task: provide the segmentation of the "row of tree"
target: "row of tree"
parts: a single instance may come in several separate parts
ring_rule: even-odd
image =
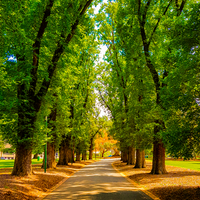
[[[199,35],[200,25],[198,19],[200,15],[198,1],[175,0],[163,1],[122,0],[116,1],[109,1],[103,5],[98,14],[94,15],[92,5],[96,5],[101,1],[83,0],[46,0],[42,1],[28,0],[21,2],[11,0],[7,2],[1,2],[2,12],[1,30],[0,89],[1,135],[16,148],[16,156],[12,175],[27,175],[32,173],[31,162],[32,152],[48,141],[48,167],[55,167],[55,149],[59,148],[59,164],[68,164],[70,155],[74,155],[75,150],[77,159],[82,151],[84,160],[87,150],[92,151],[94,137],[101,131],[103,127],[107,127],[106,118],[100,118],[98,108],[95,108],[96,102],[96,88],[99,92],[99,99],[108,109],[113,122],[109,132],[120,142],[123,160],[128,158],[127,162],[131,164],[135,163],[134,150],[137,149],[136,166],[144,167],[144,150],[153,147],[153,164],[152,173],[166,173],[165,164],[165,149],[174,156],[188,158],[192,157],[193,152],[199,152],[199,107],[197,103],[199,96]],[[94,63],[99,53],[98,46],[101,42],[108,47],[104,61],[99,64]],[[47,129],[44,121],[47,115]]]
[[[45,142],[47,142],[48,154],[48,167],[55,167],[55,149],[59,147],[59,160],[58,164],[68,164],[70,155],[75,151],[77,156],[82,152],[86,157],[86,150],[91,146],[95,135],[99,132],[103,125],[105,120],[98,118],[98,110],[95,109],[95,100],[94,83],[96,78],[95,61],[98,55],[98,43],[96,39],[95,23],[92,6],[92,0],[81,0],[71,1],[61,0],[57,1],[53,0],[35,1],[35,0],[19,2],[19,1],[12,0],[8,2],[1,2],[2,11],[1,36],[1,53],[0,84],[1,88],[0,93],[1,105],[0,103],[1,117],[1,134],[6,141],[13,145],[16,150],[16,156],[12,175],[27,175],[32,174],[31,160],[33,151],[37,152]],[[45,118],[46,118],[48,126],[45,125]]]
[[[152,174],[160,174],[167,173],[165,166],[165,150],[173,156],[188,159],[194,156],[194,153],[200,152],[200,122],[199,113],[200,109],[198,104],[199,94],[200,73],[199,56],[199,39],[200,24],[198,19],[200,15],[200,4],[196,1],[174,0],[166,1],[121,0],[117,1],[110,1],[102,6],[100,13],[96,16],[99,38],[107,48],[107,51],[103,62],[97,66],[100,74],[98,78],[99,84],[98,88],[102,103],[106,106],[110,113],[113,123],[112,132],[116,139],[120,141],[123,160],[131,164],[135,164],[134,156],[134,149],[136,149],[136,167],[145,167],[144,156],[144,150],[153,147],[153,159]]]

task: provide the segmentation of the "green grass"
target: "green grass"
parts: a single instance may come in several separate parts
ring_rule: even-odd
[[[15,166],[14,165],[14,160],[0,160],[0,168],[7,168]]]
[[[14,166],[14,160],[0,160],[0,169],[3,168],[9,168]],[[32,159],[32,164],[41,164],[42,163],[42,159],[39,160],[41,161],[37,161],[37,159]]]
[[[193,170],[197,170],[200,171],[200,162],[198,161],[182,161],[170,160],[166,160],[165,163],[166,165],[178,167],[189,169]],[[152,161],[152,159],[148,159],[150,158],[146,159],[147,160]]]

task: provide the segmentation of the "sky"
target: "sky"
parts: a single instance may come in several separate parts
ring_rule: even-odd
[[[106,45],[102,45],[104,44],[100,45],[100,50],[99,59],[97,63],[96,61],[96,64],[100,62],[103,61],[103,56],[104,56],[107,49]],[[108,116],[108,113],[107,115],[106,110],[104,106],[102,106],[98,100],[97,98],[96,101],[96,105],[100,110],[100,117],[104,116]],[[96,6],[97,7],[93,6],[94,10],[94,14],[97,14],[101,6],[101,4],[99,4]],[[107,0],[103,0],[103,3],[107,3]],[[98,93],[97,89],[95,92],[96,93]]]

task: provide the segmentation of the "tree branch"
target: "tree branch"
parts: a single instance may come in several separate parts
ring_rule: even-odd
[[[39,108],[41,103],[41,99],[46,93],[49,87],[52,77],[57,65],[57,63],[64,51],[64,45],[59,42],[58,41],[57,47],[54,53],[51,63],[48,67],[48,80],[44,79],[44,80],[40,89],[36,96],[38,102],[38,106],[37,107]],[[79,23],[80,17],[83,16],[90,4],[91,4],[92,0],[89,0],[85,5],[77,18],[74,24],[72,25],[71,30],[71,31],[66,38],[65,42],[64,40],[65,45],[68,45],[75,33],[75,31]],[[81,10],[80,7],[79,9]]]
[[[178,8],[177,16],[180,16],[184,7],[185,4],[187,0],[183,0],[181,4],[179,10]]]
[[[48,23],[47,18],[50,16],[52,7],[53,7],[54,0],[50,0],[48,5],[46,6],[46,10],[44,11],[44,15],[38,31],[37,36],[33,45],[33,66],[34,66],[31,71],[32,79],[31,83],[30,84],[30,91],[31,95],[34,95],[35,91],[35,89],[37,81],[37,73],[39,62],[39,56],[40,50],[41,40],[43,36]]]
[[[105,100],[102,95],[100,89],[98,89],[99,93],[101,98],[104,103],[104,104],[108,109],[108,111],[109,109],[112,114],[112,111],[110,107]]]
[[[154,28],[148,41],[148,46],[150,44],[153,36],[159,24],[161,19],[166,13],[172,1],[173,0],[170,0],[170,1],[164,12],[160,18],[158,20],[155,27]]]

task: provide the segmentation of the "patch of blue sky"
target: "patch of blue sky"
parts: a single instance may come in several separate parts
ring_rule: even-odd
[[[9,54],[8,59],[7,61],[12,62],[17,62],[17,60],[15,56],[14,55],[10,55]]]

